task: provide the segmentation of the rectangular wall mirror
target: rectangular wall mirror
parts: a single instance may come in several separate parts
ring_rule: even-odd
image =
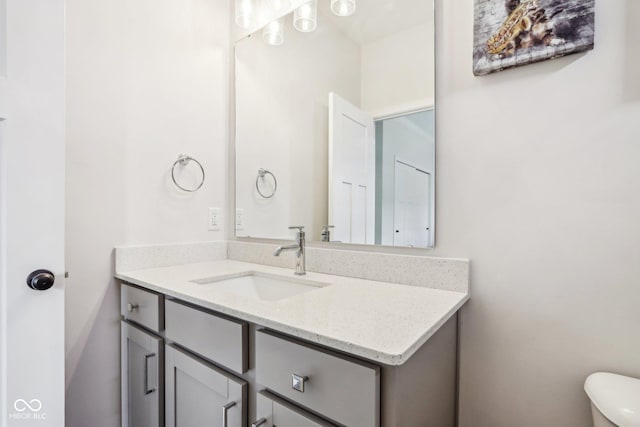
[[[308,2],[294,2],[279,15],[269,11],[269,21],[235,43],[236,236],[275,239],[292,239],[288,226],[304,225],[308,240],[393,246],[434,247],[435,206],[434,0],[393,0],[379,1],[357,0],[313,0]]]

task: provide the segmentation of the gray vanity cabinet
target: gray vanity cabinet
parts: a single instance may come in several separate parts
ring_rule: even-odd
[[[121,382],[122,404],[122,427],[164,427],[163,384],[163,340],[140,328],[123,320],[121,324]]]
[[[167,345],[165,353],[166,379],[166,427],[242,427],[246,426],[247,398],[247,383],[234,377],[209,363],[186,352],[173,345]]]
[[[298,408],[284,400],[266,391],[262,391],[257,394],[257,410],[256,421],[251,424],[251,427],[336,427],[335,425]]]
[[[122,423],[123,427],[330,427],[398,427],[403,426],[454,427],[456,422],[457,318],[453,316],[407,360],[399,366],[377,364],[289,336],[133,285],[123,284],[121,290]]]

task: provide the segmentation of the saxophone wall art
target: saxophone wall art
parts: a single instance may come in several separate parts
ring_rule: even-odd
[[[480,76],[510,68],[529,64],[589,50],[594,48],[594,0],[475,0],[474,50],[474,74]]]

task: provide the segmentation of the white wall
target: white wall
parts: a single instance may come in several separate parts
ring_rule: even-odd
[[[71,275],[67,283],[67,426],[119,426],[119,308],[118,289],[112,277],[112,250],[115,245],[143,243],[165,243],[225,239],[226,231],[212,232],[207,230],[207,207],[219,207],[226,213],[226,169],[229,21],[227,2],[211,0],[190,0],[179,2],[150,0],[103,2],[95,0],[67,0],[67,268]],[[187,153],[201,161],[206,171],[206,185],[197,193],[189,196],[176,190],[170,182],[169,170],[179,153]]]
[[[317,32],[303,34],[295,30],[287,16],[284,45],[270,46],[264,43],[260,31],[250,39],[239,42],[236,48],[236,120],[238,124],[236,136],[236,178],[237,192],[236,207],[244,210],[244,228],[237,235],[279,238],[289,238],[294,235],[286,229],[291,225],[305,225],[310,239],[319,240],[321,228],[327,221],[328,96],[333,90],[356,104],[360,98],[360,47],[323,20],[319,20]],[[278,190],[272,199],[263,199],[256,193],[255,182],[259,168],[271,170],[278,178]]]
[[[6,60],[7,39],[6,16],[7,0],[0,0],[0,25],[1,23],[0,32],[0,79],[6,78]],[[5,113],[5,110],[0,103],[0,114]]]
[[[433,23],[429,22],[407,29],[385,38],[368,43],[362,46],[362,71],[361,90],[362,96],[361,105],[362,109],[369,112],[376,117],[433,105],[434,91],[434,34]]]
[[[532,427],[547,426],[580,427],[590,425],[589,403],[582,389],[584,378],[593,371],[604,370],[640,377],[640,243],[640,174],[637,161],[640,157],[640,35],[634,24],[640,16],[640,3],[636,0],[596,1],[596,49],[590,52],[479,78],[472,76],[473,0],[449,1],[437,1],[438,28],[437,97],[437,227],[435,255],[469,257],[472,261],[472,299],[462,311],[460,425],[464,427]]]

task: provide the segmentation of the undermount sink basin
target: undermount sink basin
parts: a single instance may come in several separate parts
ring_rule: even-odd
[[[215,286],[218,290],[246,297],[263,301],[276,301],[313,291],[328,285],[327,284],[304,279],[296,277],[291,277],[275,275],[260,272],[250,271],[230,276],[213,278],[206,278],[193,280],[193,282],[203,285]]]

